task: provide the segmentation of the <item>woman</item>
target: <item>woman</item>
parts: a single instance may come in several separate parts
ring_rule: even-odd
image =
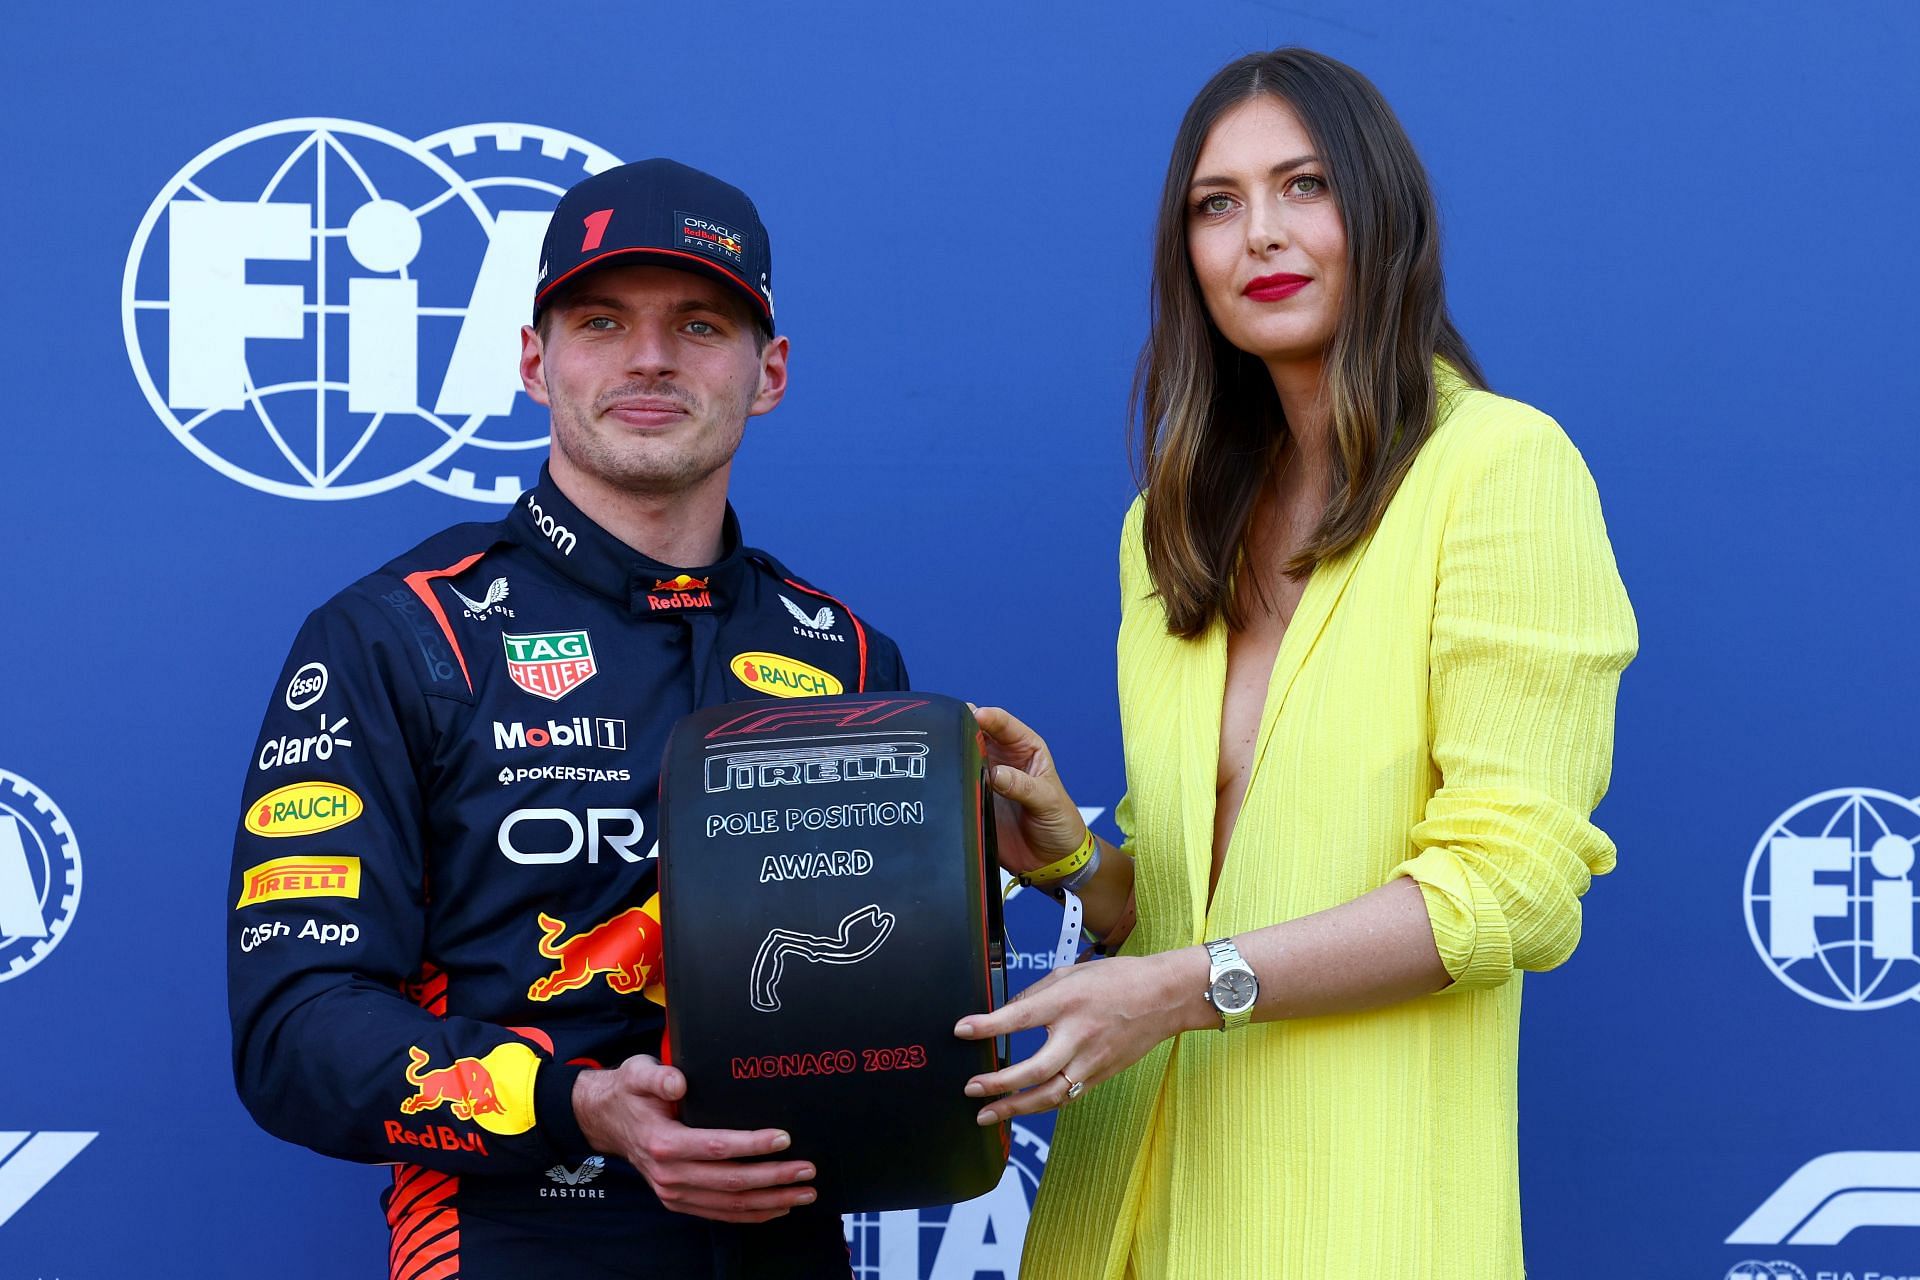
[[[1556,423],[1489,391],[1445,308],[1434,203],[1418,158],[1392,112],[1362,75],[1312,51],[1285,49],[1231,63],[1203,89],[1180,126],[1158,219],[1152,325],[1136,392],[1144,488],[1122,529],[1119,679],[1128,791],[1117,816],[1129,839],[1121,850],[1090,839],[1038,736],[1000,709],[979,713],[992,742],[1004,864],[1038,885],[1075,888],[1113,959],[1057,971],[1003,1010],[960,1022],[967,1038],[1045,1025],[1046,1045],[1029,1060],[969,1083],[985,1124],[1066,1103],[1029,1233],[1027,1277],[1470,1280],[1522,1276],[1514,1101],[1521,970],[1557,966],[1578,941],[1581,894],[1615,862],[1613,844],[1587,819],[1607,786],[1616,683],[1637,642],[1588,471]]]

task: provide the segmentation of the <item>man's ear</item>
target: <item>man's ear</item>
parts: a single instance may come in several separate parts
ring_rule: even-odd
[[[788,378],[789,339],[783,335],[772,338],[762,350],[758,392],[749,410],[749,416],[757,416],[768,412],[780,403],[786,391]]]
[[[534,326],[523,326],[521,331],[522,347],[519,366],[519,370],[524,390],[536,403],[550,407],[544,376],[544,343]]]

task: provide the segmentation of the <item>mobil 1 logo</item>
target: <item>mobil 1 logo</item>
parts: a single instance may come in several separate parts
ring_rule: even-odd
[[[495,751],[554,748],[592,747],[623,752],[627,746],[627,727],[624,719],[581,716],[564,721],[550,719],[540,723],[492,721],[492,740]]]

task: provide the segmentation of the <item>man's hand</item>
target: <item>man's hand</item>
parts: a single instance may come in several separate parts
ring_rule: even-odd
[[[572,1101],[581,1130],[595,1150],[624,1157],[641,1172],[665,1206],[671,1210],[718,1221],[744,1223],[764,1222],[815,1200],[813,1188],[793,1185],[811,1180],[816,1172],[809,1162],[755,1160],[788,1148],[791,1138],[779,1130],[746,1131],[690,1128],[678,1122],[676,1105],[687,1089],[683,1073],[648,1056],[636,1054],[615,1070],[585,1071],[576,1080]]]

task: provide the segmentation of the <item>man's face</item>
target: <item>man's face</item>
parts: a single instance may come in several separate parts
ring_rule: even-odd
[[[634,265],[600,268],[568,287],[547,309],[543,333],[524,327],[521,372],[527,394],[551,410],[555,471],[631,493],[664,496],[683,492],[724,471],[740,443],[746,418],[770,411],[783,397],[786,381],[787,339],[763,341],[746,303],[730,289],[702,275],[662,266]]]

